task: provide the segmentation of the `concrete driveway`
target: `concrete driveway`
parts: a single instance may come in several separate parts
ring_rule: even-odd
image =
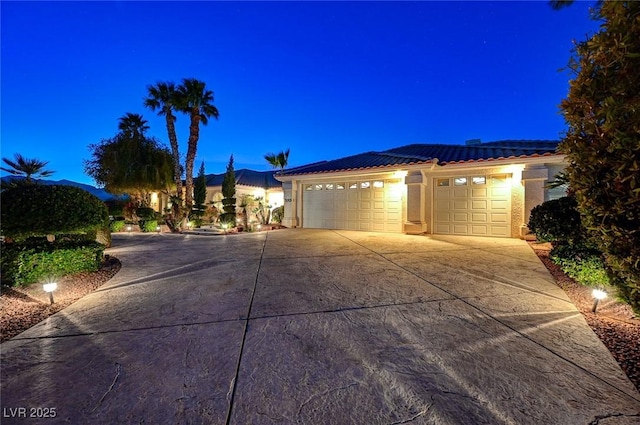
[[[109,253],[121,259],[124,268],[102,288],[1,346],[2,423],[159,424],[637,424],[640,420],[640,396],[525,242],[509,239],[391,235],[360,232],[292,229],[270,232],[210,237],[175,235],[116,235]],[[55,408],[55,419],[20,418],[23,407],[27,415],[41,416]]]

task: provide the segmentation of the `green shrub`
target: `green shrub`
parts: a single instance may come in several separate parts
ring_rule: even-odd
[[[580,215],[577,209],[577,204],[574,198],[570,197],[563,197],[558,199],[547,201],[537,206],[532,209],[528,226],[530,231],[534,233],[539,241],[546,242],[574,243],[583,239],[585,234],[585,230],[582,225]]]
[[[139,222],[140,228],[142,232],[156,232],[158,224],[157,220],[145,220]]]
[[[552,250],[551,255],[552,260],[561,267],[564,273],[578,282],[583,285],[592,287],[597,286],[612,286],[606,268],[605,264],[600,253],[586,249],[579,253],[574,251],[569,257],[566,252],[561,252],[559,256],[558,250]]]
[[[139,207],[136,211],[136,215],[138,216],[140,220],[150,220],[155,219],[155,212],[156,211],[151,208],[143,207]]]
[[[110,228],[111,232],[120,232],[124,230],[125,226],[125,220],[115,220],[110,222]]]
[[[273,208],[272,216],[272,220],[277,223],[281,224],[284,217],[284,205],[281,206],[274,209]]]
[[[2,255],[0,261],[2,272],[2,283],[10,285],[25,285],[57,278],[69,274],[85,271],[95,271],[99,269],[103,256],[104,246],[94,241],[66,241],[50,243],[37,238],[19,243],[2,244]]]
[[[86,191],[72,186],[52,185],[32,185],[6,189],[0,193],[0,222],[2,234],[16,240],[23,240],[29,237],[36,237],[51,234],[55,235],[69,233],[83,233],[102,228],[108,224],[108,212],[106,206],[100,199]]]

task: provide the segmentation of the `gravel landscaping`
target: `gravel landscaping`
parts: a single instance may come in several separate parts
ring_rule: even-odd
[[[554,277],[557,283],[565,292],[585,318],[587,322],[607,347],[634,385],[640,390],[640,320],[627,305],[620,303],[613,299],[607,299],[600,303],[596,314],[591,312],[593,301],[590,289],[576,283],[565,275],[549,258],[549,244],[531,243],[531,247]],[[94,273],[80,273],[58,279],[58,290],[54,293],[55,302],[52,306],[39,284],[24,288],[14,288],[2,287],[0,298],[0,342],[4,342],[66,307],[78,299],[98,288],[114,276],[120,269],[121,264],[118,259],[107,256],[100,270]]]

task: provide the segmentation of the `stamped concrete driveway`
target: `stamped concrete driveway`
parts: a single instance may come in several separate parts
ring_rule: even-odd
[[[102,288],[1,346],[2,423],[145,424],[580,424],[637,424],[640,420],[640,396],[528,246],[520,240],[392,235],[360,232],[292,230],[212,237],[173,235],[116,235],[109,253],[121,259],[124,268]],[[19,407],[28,415],[44,415],[46,408],[55,408],[55,419],[19,418]]]

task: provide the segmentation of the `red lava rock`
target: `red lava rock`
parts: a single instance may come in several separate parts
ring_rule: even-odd
[[[562,288],[575,306],[583,315],[588,324],[609,350],[632,383],[640,390],[640,318],[636,316],[629,306],[614,299],[608,299],[600,302],[597,309],[597,313],[592,313],[593,301],[591,294],[591,289],[577,283],[571,278],[565,275],[561,268],[549,258],[550,244],[530,242],[531,247],[555,279],[557,285]]]
[[[58,288],[54,293],[54,304],[50,304],[48,296],[43,290],[41,284],[35,284],[24,287],[2,287],[0,292],[0,342],[3,342],[17,335],[71,304],[78,299],[93,291],[108,281],[120,270],[121,264],[117,258],[106,256],[101,268],[98,272],[89,273],[85,272],[66,276],[57,280]]]

